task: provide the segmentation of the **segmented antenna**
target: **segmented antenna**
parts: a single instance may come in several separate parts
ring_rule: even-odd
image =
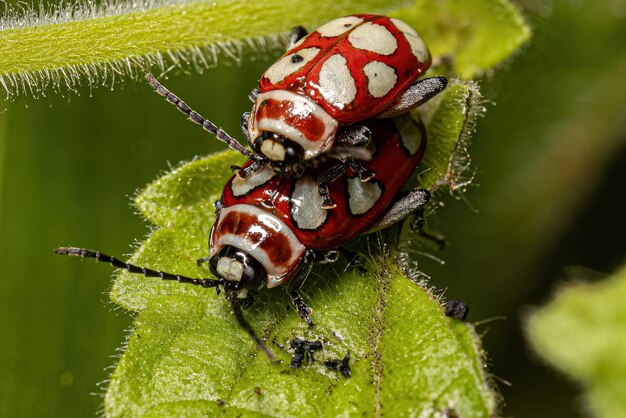
[[[224,279],[194,278],[150,269],[123,262],[123,261],[100,252],[82,248],[70,247],[60,247],[55,250],[55,254],[87,258],[92,258],[100,262],[109,263],[115,267],[127,270],[128,272],[141,274],[147,277],[157,277],[163,280],[169,280],[201,286],[207,288],[217,287],[219,285],[224,285],[226,281]],[[261,340],[256,334],[252,326],[248,323],[243,315],[239,302],[234,294],[228,296],[232,309],[239,324],[247,333],[257,345],[271,363],[275,361],[275,357],[273,353]]]
[[[164,97],[167,101],[175,106],[179,111],[188,116],[191,121],[201,126],[207,131],[215,135],[217,139],[227,144],[229,148],[233,149],[248,158],[255,161],[265,161],[265,159],[257,154],[245,148],[236,140],[223,130],[208,120],[192,109],[183,101],[158,82],[152,74],[148,73],[146,77],[150,86],[160,95]]]
[[[201,286],[207,288],[212,288],[225,283],[225,279],[195,278],[159,271],[137,266],[132,264],[126,263],[114,257],[109,256],[98,251],[93,251],[88,249],[72,247],[60,247],[55,250],[55,254],[89,258],[93,258],[98,261],[108,263],[118,268],[124,269],[132,273],[142,274],[147,277],[158,277],[164,280],[169,280]]]
[[[256,343],[258,347],[265,355],[272,364],[275,361],[275,357],[273,353],[261,340],[256,334],[254,330],[244,317],[239,303],[236,299],[236,296],[233,295],[233,297],[229,297],[231,304],[232,309],[239,324],[248,334]]]

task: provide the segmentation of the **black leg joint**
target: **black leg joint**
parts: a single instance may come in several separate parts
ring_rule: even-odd
[[[305,320],[310,327],[315,326],[311,319],[310,315],[312,311],[305,303],[302,298],[296,290],[290,290],[289,294],[295,307],[298,312],[300,317]]]
[[[446,242],[443,237],[434,235],[424,230],[425,223],[425,216],[424,209],[420,208],[415,212],[413,221],[410,223],[410,227],[414,230],[416,230],[421,237],[435,244],[441,252],[445,249]]]
[[[289,39],[289,49],[290,49],[300,40],[308,34],[308,32],[304,27],[300,26],[296,26],[292,28]]]
[[[339,250],[342,255],[348,260],[348,267],[355,269],[359,274],[364,275],[367,273],[367,269],[363,266],[362,259],[363,255],[357,252],[355,252],[344,247],[340,247]]]

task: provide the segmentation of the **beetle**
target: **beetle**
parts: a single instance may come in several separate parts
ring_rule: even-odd
[[[359,14],[335,19],[307,34],[305,28],[297,27],[292,30],[289,50],[264,72],[250,97],[254,103],[251,111],[242,116],[242,131],[254,152],[245,149],[235,139],[193,110],[159,83],[152,75],[147,75],[150,85],[183,113],[234,149],[256,162],[243,170],[235,166],[242,176],[262,164],[271,164],[275,169],[289,170],[330,151],[337,150],[355,152],[354,148],[367,144],[372,134],[362,121],[372,118],[389,118],[409,111],[425,102],[443,90],[447,84],[446,77],[438,76],[417,80],[431,67],[432,60],[428,49],[414,29],[401,20],[378,15]],[[325,207],[330,208],[333,202],[327,199]]]
[[[371,160],[364,163],[368,169],[376,173],[370,181],[362,182],[355,171],[349,167],[329,185],[329,194],[339,203],[334,210],[326,210],[319,204],[322,197],[317,193],[321,176],[329,170],[324,164],[309,169],[298,177],[286,176],[266,165],[251,171],[245,177],[236,172],[225,185],[222,196],[215,204],[216,218],[209,237],[209,255],[197,262],[208,262],[210,270],[216,278],[193,278],[139,267],[95,251],[71,247],[57,248],[57,254],[94,258],[130,272],[207,287],[212,287],[224,292],[239,323],[271,361],[273,355],[243,316],[241,308],[250,307],[254,302],[254,296],[263,287],[273,288],[285,284],[294,306],[303,320],[312,326],[311,311],[299,294],[299,289],[309,273],[315,261],[334,261],[340,252],[350,254],[342,246],[354,237],[390,226],[426,204],[429,199],[429,192],[421,188],[400,192],[424,155],[426,144],[426,132],[422,123],[408,115],[389,119],[371,119],[363,122],[372,133],[372,141],[368,146],[372,155]]]

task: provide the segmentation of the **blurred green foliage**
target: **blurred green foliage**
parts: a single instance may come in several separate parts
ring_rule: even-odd
[[[581,381],[585,391],[586,408],[595,416],[605,418],[626,416],[626,356],[623,351],[626,346],[626,306],[623,302],[626,298],[626,269],[623,267],[610,278],[600,283],[588,284],[574,284],[563,288],[547,306],[534,312],[529,318],[527,329],[528,335],[536,353],[567,375]]]
[[[415,0],[412,6],[393,13],[417,29],[434,56],[444,60],[449,60],[448,65],[453,72],[466,79],[472,79],[495,67],[512,54],[531,37],[531,31],[516,5],[508,0]]]
[[[566,266],[582,266],[599,271],[591,277],[609,273],[624,260],[626,245],[621,237],[625,232],[626,195],[616,190],[622,189],[625,143],[626,85],[622,80],[626,70],[626,14],[623,2],[607,1],[563,1],[529,3],[527,12],[535,35],[532,42],[516,60],[509,71],[501,71],[482,82],[483,94],[495,102],[488,108],[487,117],[479,122],[471,151],[478,174],[475,188],[467,194],[468,208],[453,204],[447,206],[435,221],[441,223],[451,244],[444,254],[446,266],[421,264],[439,285],[448,289],[447,296],[464,298],[472,308],[472,319],[483,320],[505,316],[506,320],[487,324],[484,343],[492,359],[493,374],[513,383],[511,387],[500,385],[510,416],[580,416],[583,409],[571,385],[547,371],[530,355],[520,329],[521,315],[529,305],[542,303],[548,298],[554,279],[567,277]],[[606,172],[609,165],[615,165],[616,176]]]
[[[432,221],[441,224],[450,243],[443,267],[418,254],[411,254],[439,288],[447,288],[447,297],[459,297],[470,303],[472,321],[506,315],[507,321],[490,323],[485,342],[496,375],[513,382],[513,386],[500,385],[507,403],[502,415],[568,417],[583,415],[574,387],[542,366],[529,354],[519,330],[520,314],[526,306],[547,300],[554,277],[563,277],[562,266],[576,264],[607,273],[620,263],[625,253],[623,216],[626,204],[623,189],[624,141],[626,50],[626,6],[620,0],[527,0],[523,5],[533,27],[534,41],[507,67],[482,81],[484,95],[495,102],[479,125],[472,152],[479,184],[465,195],[478,214],[460,203],[446,205]],[[72,244],[102,249],[115,254],[130,253],[128,243],[145,234],[145,228],[129,207],[130,196],[168,166],[220,148],[216,142],[168,108],[143,84],[128,83],[123,90],[85,89],[67,99],[52,96],[39,101],[27,99],[0,106],[0,260],[2,283],[0,294],[0,320],[5,330],[0,352],[0,416],[90,416],[103,401],[90,393],[104,393],[95,383],[106,380],[113,356],[131,320],[107,302],[106,290],[110,271],[87,263],[71,263],[51,253],[57,245]],[[238,116],[249,108],[246,96],[267,64],[244,62],[245,67],[217,68],[200,77],[177,77],[167,85],[230,132],[238,132]],[[611,163],[614,167],[615,179],[604,175]]]

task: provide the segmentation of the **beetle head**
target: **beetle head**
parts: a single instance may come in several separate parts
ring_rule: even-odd
[[[332,117],[319,105],[305,95],[283,90],[274,90],[256,95],[254,106],[247,121],[248,133],[248,139],[252,148],[258,153],[268,158],[273,166],[281,166],[292,165],[303,160],[311,159],[331,148],[334,141],[338,126],[338,122]]]
[[[252,144],[254,151],[267,157],[271,162],[274,167],[278,168],[285,166],[295,165],[305,159],[305,154],[302,146],[288,138],[279,134],[269,131],[263,131]]]
[[[213,275],[220,279],[223,279],[223,290],[229,298],[234,297],[245,307],[252,305],[256,292],[265,284],[267,274],[262,265],[255,259],[243,251],[231,246],[224,246],[219,252],[211,257],[209,261],[209,266]]]

